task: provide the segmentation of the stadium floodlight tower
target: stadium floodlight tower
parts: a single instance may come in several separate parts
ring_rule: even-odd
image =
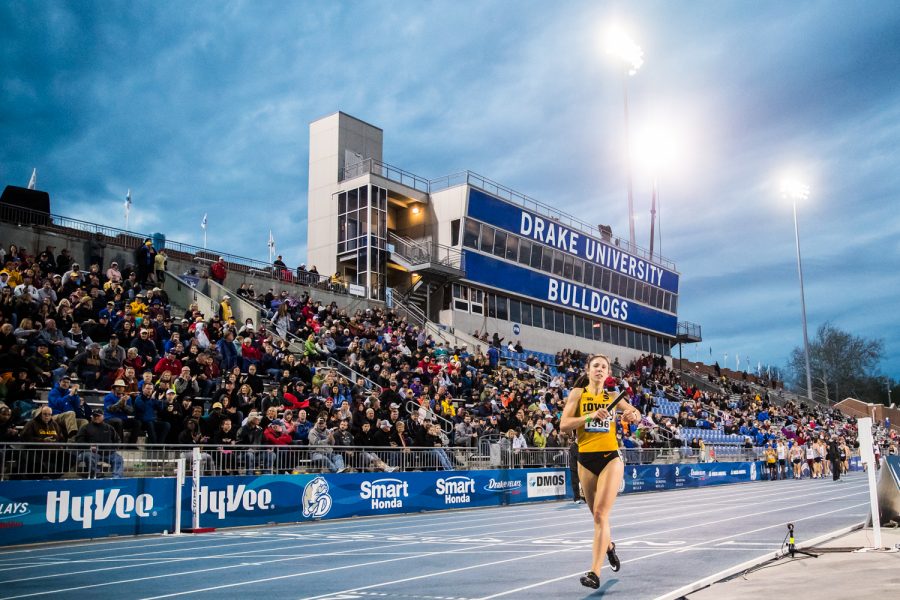
[[[807,386],[807,397],[812,401],[812,384],[806,310],[801,257],[797,211],[797,202],[803,200],[808,200],[811,191],[808,186],[797,181],[789,180],[782,184],[782,196],[792,201],[798,271],[800,289],[802,322],[805,362]]]
[[[625,149],[627,177],[629,232],[629,240],[632,252],[634,250],[636,241],[635,234],[635,224],[633,194],[633,186],[631,168],[631,158],[629,134],[629,119],[627,81],[629,76],[635,75],[644,62],[643,51],[625,32],[619,25],[613,25],[607,33],[605,40],[606,52],[620,60],[623,67],[623,88],[625,131]]]

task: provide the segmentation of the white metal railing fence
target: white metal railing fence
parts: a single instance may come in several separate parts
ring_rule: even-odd
[[[179,459],[191,460],[193,448],[199,447],[203,475],[243,475],[278,473],[290,474],[347,471],[406,471],[541,467],[568,467],[568,454],[565,448],[533,448],[514,450],[495,440],[483,439],[468,447],[443,447],[351,446],[321,447],[302,444],[249,446],[205,444],[199,446],[179,445],[39,444],[0,444],[0,480],[64,479],[119,477],[175,477]]]

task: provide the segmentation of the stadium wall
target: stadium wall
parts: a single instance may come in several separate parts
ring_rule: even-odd
[[[202,477],[197,498],[201,526],[214,528],[293,523],[313,520],[385,515],[451,509],[483,507],[572,498],[567,469],[546,468],[435,472],[282,475]],[[115,536],[157,534],[175,530],[176,478],[136,478],[126,479],[0,482],[0,525],[2,546]],[[760,480],[762,463],[749,463],[627,466],[621,493],[628,493],[698,487]],[[182,527],[189,527],[192,520],[192,487],[189,480],[182,489]]]

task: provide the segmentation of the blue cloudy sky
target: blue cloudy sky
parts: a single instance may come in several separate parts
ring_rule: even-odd
[[[852,332],[886,340],[885,374],[900,378],[900,253],[897,191],[900,178],[900,3],[889,1],[496,2],[459,0],[442,2],[168,2],[8,1],[0,4],[0,183],[26,184],[33,167],[39,168],[39,187],[51,193],[54,213],[122,227],[124,191],[133,190],[132,230],[165,232],[169,239],[201,245],[200,219],[209,212],[209,246],[264,260],[269,228],[290,265],[305,261],[308,122],[340,109],[385,129],[385,161],[430,179],[467,168],[624,235],[627,231],[621,79],[599,43],[607,22],[620,21],[644,48],[646,62],[629,84],[633,133],[667,131],[674,159],[659,171],[663,252],[682,272],[680,318],[703,325],[702,358],[742,355],[742,362],[781,364],[802,337],[791,209],[779,199],[779,182],[788,170],[808,182],[813,194],[799,209],[810,328],[828,320]],[[649,174],[634,168],[638,243],[649,244]]]

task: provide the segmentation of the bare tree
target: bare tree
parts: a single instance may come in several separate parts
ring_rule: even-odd
[[[823,390],[825,402],[839,402],[843,396],[854,394],[863,399],[871,395],[877,384],[873,387],[873,380],[881,379],[876,371],[884,351],[884,342],[880,339],[869,339],[851,334],[836,327],[828,321],[818,328],[814,339],[810,340],[810,366],[814,380],[822,384],[821,390],[817,390],[814,383],[813,394],[818,397]],[[794,387],[805,394],[805,364],[803,348],[798,346],[791,353],[786,370]],[[881,402],[881,398],[871,400]]]

